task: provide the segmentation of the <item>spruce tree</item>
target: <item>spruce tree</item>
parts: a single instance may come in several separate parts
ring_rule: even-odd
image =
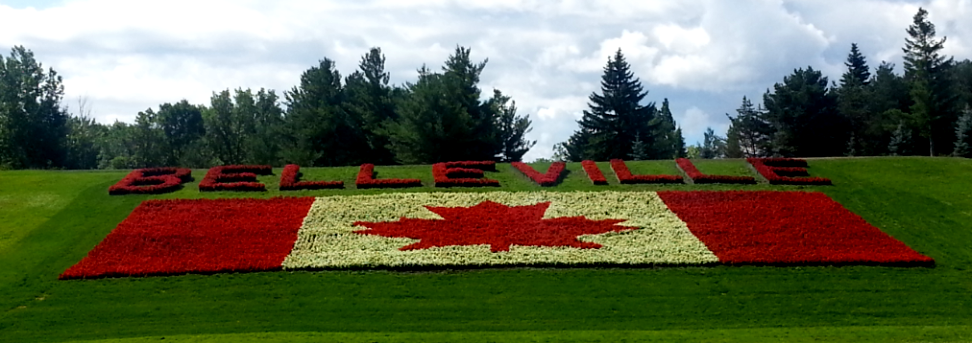
[[[684,143],[679,141],[680,137],[676,131],[676,125],[669,107],[669,103],[667,98],[665,98],[660,109],[651,124],[654,128],[652,136],[656,138],[657,142],[651,149],[650,159],[670,159],[678,157],[679,153],[679,145]]]
[[[527,116],[517,116],[515,101],[511,101],[510,97],[502,94],[500,90],[494,90],[494,96],[488,101],[490,110],[498,114],[497,123],[498,133],[501,147],[500,160],[504,162],[518,162],[522,160],[522,156],[531,148],[536,144],[536,141],[527,141],[525,135],[531,131],[531,122]]]
[[[912,133],[902,120],[893,132],[889,143],[888,150],[891,156],[907,155],[910,153],[911,139]]]
[[[943,47],[946,37],[939,40],[935,40],[936,28],[927,18],[928,12],[921,7],[913,18],[913,24],[906,29],[909,36],[903,49],[904,54],[905,76],[911,88],[910,95],[913,103],[910,109],[912,119],[920,136],[927,139],[929,155],[935,156],[936,142],[941,145],[950,144],[952,133],[944,123],[952,123],[955,118],[954,107],[958,98],[951,83],[949,68],[953,65],[953,59],[940,55],[939,52]]]
[[[851,50],[845,63],[847,69],[841,78],[839,87],[836,91],[837,97],[837,110],[849,126],[849,139],[847,143],[849,149],[854,150],[854,154],[857,154],[856,146],[860,145],[857,141],[869,138],[865,135],[867,123],[872,121],[872,111],[869,107],[871,102],[869,82],[870,76],[865,59],[858,49],[856,43],[852,43]],[[844,155],[852,152],[847,150]]]
[[[604,160],[615,158],[626,158],[632,151],[631,147],[636,137],[640,134],[646,145],[654,147],[664,139],[655,136],[657,124],[654,120],[656,110],[653,102],[644,107],[641,102],[647,94],[638,78],[635,78],[620,49],[613,56],[608,58],[601,80],[601,94],[593,93],[589,96],[589,110],[585,110],[579,123],[580,127],[565,144],[571,159],[576,161],[581,159]]]
[[[636,138],[631,147],[632,152],[628,156],[630,160],[639,161],[648,159],[648,147],[640,137],[640,134],[636,134]]]
[[[843,156],[848,133],[846,122],[835,112],[836,96],[828,87],[829,81],[821,72],[809,67],[805,69],[796,69],[792,75],[785,77],[783,83],[775,84],[772,92],[764,93],[765,117],[774,129],[774,134],[772,143],[774,152],[784,156]]]
[[[972,149],[970,149],[970,136],[972,136],[972,107],[966,106],[966,107],[962,114],[956,122],[956,141],[954,145],[953,156],[962,157],[972,157]]]
[[[368,162],[380,165],[394,163],[393,153],[387,148],[390,140],[387,128],[397,118],[394,101],[392,94],[393,89],[389,84],[390,74],[384,69],[385,57],[381,52],[381,48],[373,47],[366,55],[362,56],[359,66],[359,70],[348,76],[345,81],[345,90],[346,98],[345,107],[350,116],[361,123],[362,135],[367,145],[366,154]]]

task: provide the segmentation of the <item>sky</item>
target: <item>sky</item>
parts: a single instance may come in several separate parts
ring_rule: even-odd
[[[635,0],[594,1],[576,0],[412,0],[306,1],[204,0],[184,1],[70,0],[50,1],[0,0],[0,53],[9,57],[9,49],[19,45],[31,50],[45,68],[51,67],[64,78],[66,107],[77,114],[79,99],[85,98],[92,115],[101,123],[132,122],[139,111],[182,100],[208,105],[213,92],[229,89],[273,89],[280,95],[299,83],[300,74],[326,57],[334,60],[342,76],[351,74],[370,47],[381,47],[393,85],[414,82],[422,65],[438,70],[457,46],[469,47],[473,61],[489,60],[479,82],[485,99],[497,88],[517,102],[518,114],[530,116],[533,130],[526,136],[538,144],[523,157],[526,161],[552,156],[552,145],[566,140],[574,131],[592,93],[600,93],[600,78],[608,57],[620,48],[648,93],[644,104],[668,99],[677,124],[682,128],[687,144],[699,142],[708,126],[723,136],[729,125],[726,113],[734,114],[744,95],[759,104],[764,93],[796,68],[812,67],[838,82],[851,44],[856,42],[873,70],[882,61],[892,62],[901,73],[905,31],[920,6],[926,9],[939,37],[948,37],[942,52],[959,60],[972,57],[972,0],[903,1],[899,0],[755,0],[749,1],[691,0],[669,1]]]

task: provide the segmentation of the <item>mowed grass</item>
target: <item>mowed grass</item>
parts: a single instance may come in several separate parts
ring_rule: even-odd
[[[196,187],[206,170],[193,170],[196,180],[178,192],[155,196],[107,196],[107,188],[125,175],[126,171],[87,172],[0,171],[0,236],[0,305],[0,342],[48,342],[73,341],[136,342],[160,340],[223,342],[266,340],[299,341],[579,341],[661,340],[678,341],[972,341],[972,207],[972,162],[964,159],[907,157],[810,160],[810,175],[832,178],[834,186],[709,185],[619,185],[607,162],[599,164],[610,185],[592,186],[579,164],[568,164],[568,174],[554,190],[815,190],[823,192],[884,231],[937,261],[935,268],[859,267],[732,267],[529,269],[525,268],[419,272],[367,271],[279,272],[59,281],[56,276],[81,259],[143,200],[155,198],[194,198],[349,195],[389,191],[353,189],[357,167],[303,169],[306,180],[344,180],[346,189],[287,192],[276,191],[279,174],[259,177],[271,191],[252,193],[199,193]],[[508,165],[501,164],[486,176],[500,180],[502,188],[450,189],[445,191],[529,191],[541,189]],[[431,166],[377,166],[378,178],[421,178],[426,187],[394,190],[398,192],[432,191]],[[704,174],[753,175],[741,160],[695,162]],[[679,173],[673,161],[628,162],[634,173]],[[541,173],[550,164],[535,164]]]

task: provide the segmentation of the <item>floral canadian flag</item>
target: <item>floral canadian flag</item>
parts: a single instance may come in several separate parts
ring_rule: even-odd
[[[678,191],[656,192],[538,192],[430,193],[403,193],[305,198],[190,200],[150,200],[142,204],[86,256],[60,276],[64,279],[79,278],[308,269],[464,267],[491,266],[695,265],[726,264],[812,265],[831,264],[934,265],[934,261],[877,229],[821,192]]]

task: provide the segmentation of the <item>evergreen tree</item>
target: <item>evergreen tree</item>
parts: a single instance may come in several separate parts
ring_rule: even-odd
[[[890,140],[888,150],[891,156],[895,156],[906,155],[910,154],[911,138],[912,133],[903,122],[901,121],[893,132]]]
[[[792,75],[785,77],[783,83],[775,83],[773,92],[767,91],[764,95],[765,117],[773,128],[774,134],[772,142],[774,153],[785,156],[838,156],[843,155],[848,132],[845,122],[835,111],[836,95],[828,89],[828,79],[811,67],[805,69],[796,69]]]
[[[525,135],[531,131],[531,122],[527,116],[517,116],[515,101],[511,102],[511,98],[502,94],[499,90],[494,90],[494,96],[489,100],[490,110],[495,113],[498,113],[497,122],[498,132],[501,145],[501,161],[506,162],[516,162],[521,161],[523,155],[536,144],[536,141],[530,141],[526,140]]]
[[[927,139],[929,155],[934,156],[936,145],[950,145],[953,141],[951,126],[944,124],[954,122],[955,118],[954,107],[958,98],[951,82],[949,69],[953,63],[952,57],[947,59],[938,53],[943,47],[946,37],[939,40],[935,39],[935,26],[927,20],[928,12],[921,7],[913,18],[913,24],[906,29],[909,37],[905,39],[906,43],[904,49],[905,76],[910,86],[910,95],[913,103],[910,109],[912,121],[920,136]]]
[[[300,85],[285,93],[287,108],[284,131],[287,136],[281,154],[284,163],[294,163],[306,166],[338,166],[360,164],[366,157],[363,150],[367,147],[362,130],[362,123],[345,111],[341,76],[332,60],[325,58],[318,65],[307,70],[301,75]]]
[[[628,154],[628,159],[637,161],[649,159],[647,152],[649,148],[640,137],[640,134],[636,134],[636,136],[631,148],[632,152]]]
[[[675,130],[675,146],[676,158],[683,158],[687,156],[685,140],[680,127]]]
[[[679,155],[678,147],[681,143],[676,133],[676,125],[669,107],[669,103],[667,98],[665,98],[659,111],[657,116],[653,120],[652,125],[654,129],[651,136],[656,137],[657,141],[654,147],[652,147],[650,157],[658,159],[668,159],[675,158]]]
[[[261,88],[255,95],[255,109],[253,123],[254,128],[246,141],[247,161],[254,164],[267,165],[280,165],[281,136],[283,132],[283,111],[278,105],[278,97],[274,91]]]
[[[716,135],[713,129],[709,126],[704,133],[703,145],[699,148],[699,157],[703,159],[710,159],[719,158],[725,156],[726,148],[726,142],[725,138]]]
[[[384,70],[385,57],[381,52],[380,48],[374,47],[360,59],[359,70],[348,76],[345,81],[346,104],[345,108],[352,117],[361,122],[364,139],[367,144],[367,151],[368,161],[379,165],[395,163],[394,156],[388,148],[390,140],[387,128],[397,117],[393,95],[393,89],[389,84],[390,74]]]
[[[739,131],[736,127],[734,123],[731,123],[729,128],[727,131],[726,140],[725,157],[730,158],[744,158],[745,154],[743,151],[741,143],[740,144],[741,139]]]
[[[869,155],[879,155],[889,153],[888,148],[892,133],[904,117],[904,113],[910,108],[911,104],[907,82],[899,75],[893,73],[894,65],[883,61],[873,75],[869,86],[871,94],[868,108],[870,109],[868,119],[863,122],[863,128],[859,136],[858,141],[862,154]]]
[[[660,144],[664,144],[664,137],[655,137],[658,121],[653,121],[656,114],[654,102],[642,107],[641,102],[648,93],[644,90],[639,79],[635,78],[620,49],[609,59],[601,79],[601,94],[592,93],[589,97],[589,110],[585,110],[583,116],[579,122],[580,127],[565,144],[571,159],[576,161],[582,159],[604,160],[627,157],[631,152],[631,148],[636,136],[640,135],[647,145],[655,148]]]
[[[956,122],[956,141],[954,145],[953,156],[962,157],[972,157],[972,149],[970,149],[970,143],[972,143],[971,135],[972,137],[972,107],[966,106],[966,107],[962,114]]]
[[[856,154],[858,146],[863,144],[858,140],[865,138],[866,124],[872,120],[871,116],[873,112],[869,107],[871,100],[869,84],[870,76],[865,59],[858,49],[856,43],[853,43],[845,65],[847,69],[841,78],[839,87],[836,91],[837,97],[837,110],[849,126],[849,138],[847,144],[847,153],[852,151]]]
[[[743,157],[762,157],[771,155],[771,136],[773,131],[771,126],[764,118],[765,113],[760,109],[756,108],[748,98],[744,96],[740,107],[736,110],[737,114],[734,118],[727,113],[726,116],[730,119],[731,125],[730,127],[731,133],[727,132],[727,140],[733,140],[733,135],[737,143],[731,144],[738,144]]]

